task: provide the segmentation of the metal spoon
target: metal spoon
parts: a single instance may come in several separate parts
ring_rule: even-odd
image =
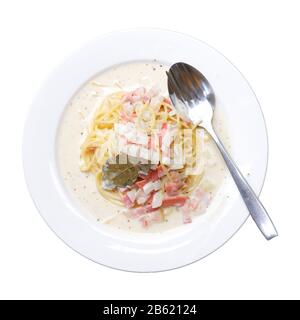
[[[253,219],[266,239],[269,240],[278,235],[274,225],[262,204],[239,170],[238,168],[227,152],[224,146],[213,129],[212,122],[215,103],[215,94],[208,80],[195,68],[185,63],[177,63],[172,65],[168,73],[168,89],[171,100],[176,110],[182,118],[200,126],[208,132],[214,140],[223,157],[245,203]]]

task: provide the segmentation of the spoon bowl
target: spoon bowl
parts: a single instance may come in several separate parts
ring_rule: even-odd
[[[212,87],[209,82],[202,73],[193,67],[185,63],[174,63],[167,74],[168,76],[168,88],[170,97],[172,102],[180,116],[186,120],[194,123],[195,124],[199,124],[204,121],[208,121],[211,122],[213,117],[213,110],[215,106],[215,95]]]
[[[185,63],[180,62],[172,65],[170,69],[167,73],[168,79],[168,87],[170,98],[179,115],[184,119],[203,128],[208,132],[215,142],[234,180],[248,210],[260,230],[267,240],[269,240],[278,235],[274,225],[271,220],[267,212],[258,198],[226,150],[213,128],[212,123],[213,116],[216,100],[213,88],[203,74],[195,68]]]

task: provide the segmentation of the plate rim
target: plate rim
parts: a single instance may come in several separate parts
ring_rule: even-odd
[[[264,168],[264,175],[259,187],[258,194],[260,194],[264,184],[267,172],[269,156],[269,143],[267,127],[265,118],[257,97],[251,86],[247,80],[239,70],[235,66],[232,62],[216,49],[202,41],[189,35],[175,31],[155,28],[136,28],[132,29],[128,29],[107,33],[84,45],[72,54],[55,68],[54,70],[44,82],[40,88],[46,88],[49,78],[59,71],[62,66],[72,57],[79,53],[87,47],[113,35],[117,35],[135,32],[141,32],[168,33],[178,35],[182,37],[191,39],[205,46],[214,51],[229,63],[241,76],[254,97],[258,106],[263,122],[266,146],[266,156]],[[192,261],[167,268],[159,268],[156,270],[142,270],[138,269],[136,270],[109,265],[92,258],[92,257],[85,254],[68,243],[51,225],[44,215],[37,202],[38,202],[33,193],[33,191],[30,185],[30,178],[28,173],[28,169],[25,158],[27,153],[26,149],[28,124],[31,116],[34,110],[35,101],[34,101],[28,113],[23,133],[22,153],[23,155],[23,167],[26,184],[32,200],[40,215],[52,231],[66,244],[72,249],[91,260],[105,266],[115,269],[133,272],[160,272],[179,268],[196,262],[204,258],[217,250],[230,240],[240,229],[244,224],[249,216],[249,213],[244,220],[234,232],[229,237],[213,250],[206,254]],[[40,92],[44,89],[40,89],[37,95],[40,95]],[[67,106],[65,105],[63,109]]]

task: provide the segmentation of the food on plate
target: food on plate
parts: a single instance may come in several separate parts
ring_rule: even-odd
[[[161,232],[189,223],[209,209],[225,178],[224,164],[213,142],[205,131],[180,118],[174,109],[168,96],[166,85],[166,71],[168,67],[156,61],[130,63],[111,68],[96,77],[83,86],[70,102],[62,118],[58,136],[58,160],[62,176],[68,190],[82,209],[82,213],[107,225],[133,232]],[[216,126],[219,133],[223,130],[223,118],[216,114]]]
[[[165,219],[165,209],[172,209],[181,210],[184,224],[192,221],[190,213],[198,208],[201,203],[207,206],[211,196],[205,189],[205,185],[199,186],[204,170],[204,162],[199,160],[201,153],[200,147],[205,143],[203,130],[184,120],[176,113],[168,97],[164,97],[156,86],[148,90],[142,86],[130,91],[118,91],[105,97],[93,116],[86,138],[81,146],[81,171],[95,174],[97,187],[102,196],[110,201],[127,208],[126,214],[130,217],[138,219],[145,226]]]

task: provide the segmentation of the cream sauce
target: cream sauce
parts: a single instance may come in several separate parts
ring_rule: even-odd
[[[147,62],[137,62],[119,65],[111,68],[99,74],[85,84],[73,97],[69,103],[62,117],[58,132],[57,149],[58,166],[66,187],[67,191],[82,213],[87,215],[93,220],[99,223],[104,223],[113,227],[134,232],[160,232],[183,225],[181,212],[174,210],[167,217],[166,221],[159,223],[155,223],[144,229],[138,221],[130,219],[122,213],[124,209],[113,204],[102,197],[97,190],[94,175],[81,172],[79,167],[80,157],[80,147],[85,135],[92,116],[101,99],[109,93],[120,90],[129,90],[141,86],[150,87],[158,84],[164,96],[168,96],[166,71],[169,67],[156,61]],[[212,183],[211,192],[214,201],[216,193],[220,193],[220,189],[227,174],[224,163],[213,141],[206,134],[206,151],[203,156],[205,163],[205,178]],[[216,109],[214,120],[214,128],[228,148],[228,138],[226,133],[223,115]],[[192,219],[201,213],[192,213]]]

